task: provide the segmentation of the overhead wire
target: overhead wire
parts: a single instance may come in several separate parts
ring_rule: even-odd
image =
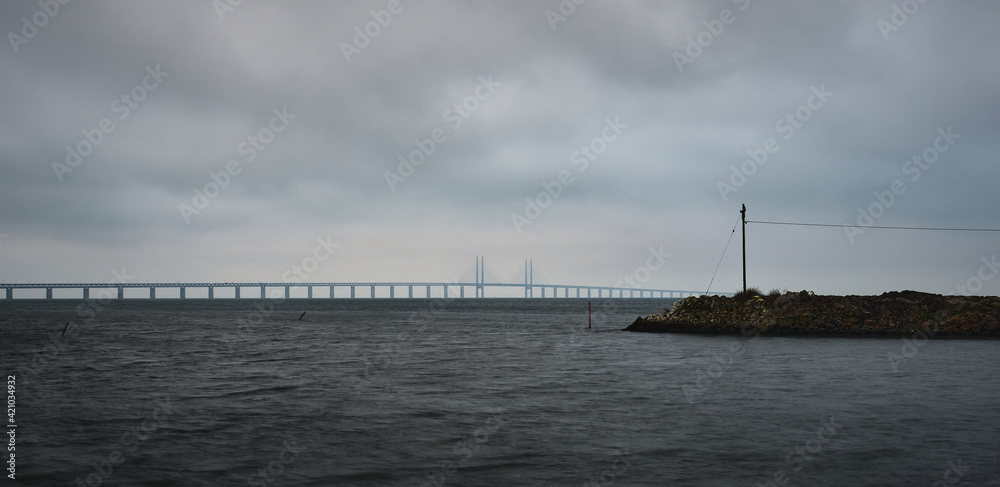
[[[875,229],[906,230],[929,231],[956,231],[979,232],[1000,232],[1000,229],[974,228],[953,228],[931,227],[916,227],[894,226],[870,226],[842,224],[827,224],[813,223],[791,222],[755,221],[747,220],[748,223],[775,225],[802,226],[825,227],[852,228]]]
[[[718,264],[707,288],[705,294],[707,295],[709,292],[712,284],[718,272],[725,255],[730,245],[736,229],[739,225],[742,219],[742,214],[741,218],[737,220],[737,221],[733,228]]]
[[[756,220],[746,220],[745,223],[754,224],[817,227],[848,228],[881,229],[892,230],[927,231],[979,232],[1000,232],[1000,229],[992,228],[958,228],[936,227],[896,226],[859,225],[794,222],[760,221]],[[730,235],[705,294],[708,294],[719,270],[730,245],[736,229],[739,225],[741,220],[737,220],[736,224],[733,228]]]

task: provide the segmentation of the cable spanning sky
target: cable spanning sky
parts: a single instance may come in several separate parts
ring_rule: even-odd
[[[886,231],[875,226],[996,228],[1000,113],[1000,3],[988,1],[582,1],[472,1],[398,0],[354,2],[120,1],[43,1],[0,4],[0,103],[0,279],[7,281],[108,281],[123,268],[138,281],[278,281],[290,268],[307,264],[307,280],[452,280],[483,255],[500,276],[515,275],[529,257],[552,283],[610,286],[629,281],[646,288],[705,289],[744,203],[750,220],[850,225],[854,228],[750,225],[746,236],[750,285],[841,294],[863,294],[905,289],[1000,294],[997,233]],[[723,261],[712,290],[733,291],[742,286],[738,235]]]

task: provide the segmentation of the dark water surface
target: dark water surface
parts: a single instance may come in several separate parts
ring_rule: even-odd
[[[82,301],[0,301],[0,374],[16,376],[16,482],[23,485],[93,485],[464,486],[509,485],[787,486],[1000,485],[1000,341],[940,340],[907,344],[900,339],[772,338],[634,334],[614,331],[670,302],[663,300],[595,300],[595,330],[587,331],[587,300],[446,300],[292,300],[281,303],[246,300],[130,300],[80,308]],[[60,335],[67,321],[74,321],[65,338]]]

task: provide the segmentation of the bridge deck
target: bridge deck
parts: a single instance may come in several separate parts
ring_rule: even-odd
[[[235,297],[240,298],[240,288],[256,288],[261,290],[261,297],[266,288],[283,288],[287,299],[291,288],[307,288],[309,298],[313,297],[312,288],[351,288],[351,298],[355,297],[356,288],[369,288],[374,298],[374,288],[389,288],[390,298],[395,298],[395,290],[400,287],[409,289],[408,298],[413,298],[412,288],[417,287],[427,288],[427,298],[431,288],[441,289],[444,297],[465,298],[465,288],[470,287],[475,289],[474,297],[485,296],[485,288],[524,288],[525,297],[559,297],[558,291],[562,289],[563,297],[596,297],[617,298],[650,297],[681,297],[704,294],[697,291],[582,285],[465,282],[393,282],[389,281],[369,282],[350,281],[346,282],[315,282],[305,283],[283,282],[167,282],[77,283],[0,283],[0,289],[5,289],[6,299],[14,299],[13,293],[14,289],[45,289],[47,299],[52,299],[52,289],[81,289],[84,299],[89,299],[89,290],[94,289],[117,289],[119,298],[123,298],[125,288],[145,288],[150,290],[149,299],[155,298],[155,289],[180,289],[180,297],[185,298],[185,288],[208,288],[210,298],[214,297],[214,288],[236,288]],[[448,296],[448,287],[459,289],[459,296]],[[330,297],[317,299],[332,299],[333,292]],[[596,291],[598,296],[591,296]],[[575,294],[570,296],[571,289]],[[587,296],[580,295],[585,291]]]

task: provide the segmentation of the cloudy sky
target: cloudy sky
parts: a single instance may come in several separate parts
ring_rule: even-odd
[[[751,220],[861,225],[997,228],[1000,137],[1000,3],[992,1],[694,1],[447,1],[281,2],[98,1],[59,3],[5,2],[0,7],[0,67],[0,277],[5,281],[108,281],[122,267],[138,281],[274,281],[315,253],[319,239],[337,247],[308,274],[308,281],[457,279],[481,254],[504,279],[523,273],[524,258],[531,258],[549,282],[612,286],[628,275],[642,287],[705,290],[745,202]],[[838,294],[910,289],[947,293],[962,285],[987,294],[1000,293],[992,258],[1000,249],[998,233],[921,232],[750,224],[747,239],[749,284]],[[728,292],[741,286],[739,229],[711,289]]]

